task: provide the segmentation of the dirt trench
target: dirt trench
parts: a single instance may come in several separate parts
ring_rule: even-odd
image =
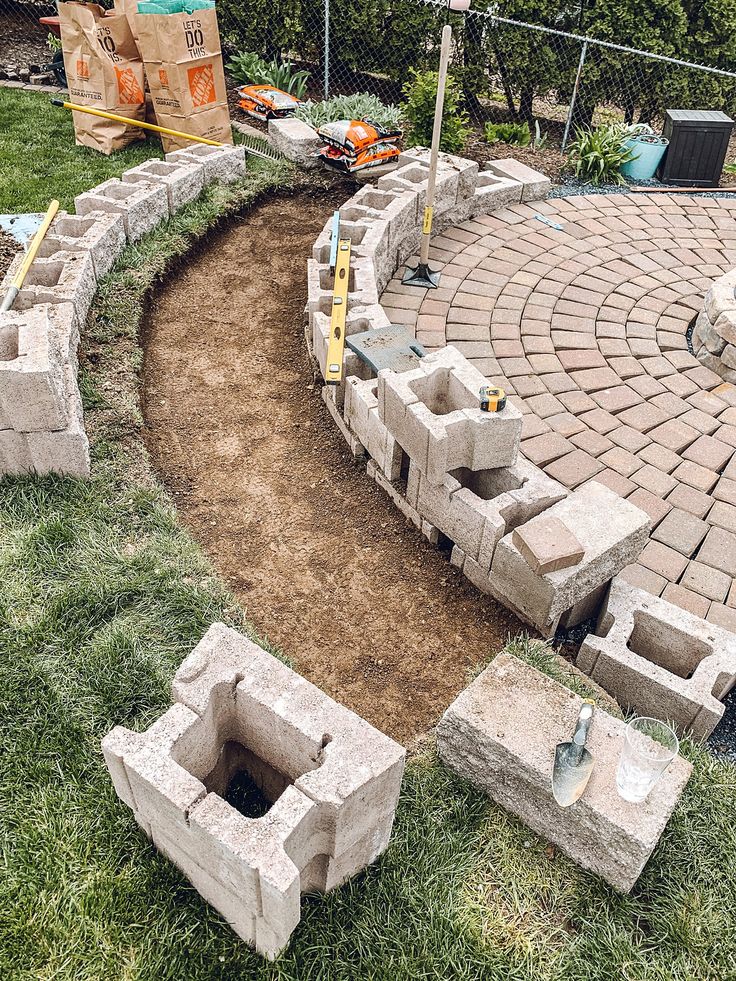
[[[150,306],[145,332],[144,401],[148,445],[159,475],[177,503],[181,517],[240,600],[255,628],[288,655],[302,674],[387,733],[407,744],[435,723],[481,659],[497,651],[520,624],[502,607],[477,592],[410,524],[350,456],[321,399],[307,358],[303,330],[306,289],[305,266],[313,241],[336,205],[334,191],[272,197],[209,241],[205,250],[171,277]]]

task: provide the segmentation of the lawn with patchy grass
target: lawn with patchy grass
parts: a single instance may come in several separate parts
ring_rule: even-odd
[[[286,981],[426,981],[453,978],[491,981],[727,981],[736,977],[733,943],[736,901],[736,769],[686,741],[682,750],[695,765],[694,775],[651,861],[631,896],[620,896],[596,877],[585,873],[497,806],[447,772],[436,760],[431,742],[409,761],[391,845],[379,863],[328,897],[308,897],[290,947],[274,965],[263,961],[241,942],[169,862],[157,854],[113,791],[100,750],[101,737],[116,723],[142,730],[170,705],[169,683],[178,664],[216,619],[249,633],[245,616],[178,519],[174,506],[152,474],[140,436],[141,417],[138,402],[139,332],[145,298],[170,265],[220,218],[291,182],[290,172],[269,164],[256,166],[239,188],[214,187],[147,238],[128,248],[99,291],[83,340],[81,377],[87,423],[93,438],[93,475],[91,481],[7,478],[0,482],[0,838],[0,977],[21,981],[217,981],[275,979]],[[520,640],[510,649],[580,691],[585,689],[543,646]],[[24,207],[37,211],[48,193],[69,195],[71,186],[49,181],[29,192]],[[46,153],[56,145],[48,132],[40,138]]]

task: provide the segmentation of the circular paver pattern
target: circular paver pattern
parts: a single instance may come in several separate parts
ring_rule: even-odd
[[[439,289],[428,291],[402,286],[400,269],[381,299],[391,322],[405,324],[429,350],[452,343],[492,381],[505,388],[524,414],[522,453],[570,489],[595,478],[650,514],[653,533],[639,560],[622,574],[631,582],[736,633],[736,388],[699,363],[688,351],[687,330],[702,307],[704,293],[715,278],[736,267],[736,199],[696,198],[685,195],[614,194],[563,198],[518,205],[454,226],[433,240],[432,258],[443,270]],[[540,220],[540,216],[562,226],[558,230]]]

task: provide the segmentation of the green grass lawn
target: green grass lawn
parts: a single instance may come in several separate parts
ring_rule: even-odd
[[[456,978],[489,981],[722,981],[736,978],[733,940],[736,902],[736,769],[686,741],[682,751],[695,763],[695,775],[632,896],[622,896],[547,847],[543,840],[437,764],[431,744],[408,764],[392,843],[380,862],[332,895],[303,900],[303,918],[286,953],[273,965],[261,960],[206,906],[177,870],[154,850],[113,792],[100,751],[100,738],[117,723],[141,730],[168,707],[172,672],[215,619],[248,631],[242,611],[177,518],[174,505],[153,477],[140,437],[138,334],[144,298],[169,265],[221,216],[293,180],[284,168],[258,165],[237,188],[215,187],[142,242],[130,247],[100,289],[84,336],[82,382],[86,417],[93,439],[93,478],[89,481],[7,478],[0,482],[0,888],[0,978],[21,981],[214,981],[282,979],[286,981],[425,981]],[[68,175],[27,184],[23,208],[39,210],[49,194],[70,198],[81,186]],[[28,157],[30,169],[51,175],[57,117],[41,112],[33,124],[46,161]],[[518,640],[511,649],[557,677],[564,669],[541,646]]]
[[[50,105],[51,96],[0,87],[0,213],[16,213],[44,211],[53,196],[58,198],[62,209],[73,211],[74,196],[153,157],[163,157],[160,142],[156,139],[142,141],[110,156],[105,156],[91,148],[75,146],[72,112]]]

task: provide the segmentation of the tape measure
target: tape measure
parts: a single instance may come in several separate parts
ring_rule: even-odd
[[[500,412],[505,408],[507,400],[504,389],[488,386],[484,386],[480,388],[479,396],[480,398],[480,410],[487,412]]]

